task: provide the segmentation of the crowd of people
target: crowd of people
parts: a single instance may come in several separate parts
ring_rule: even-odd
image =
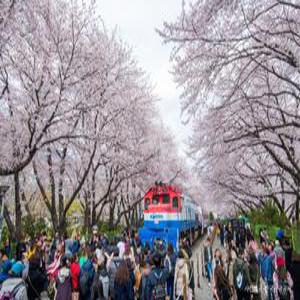
[[[205,241],[202,254],[204,267],[203,272],[211,286],[214,298],[218,300],[227,300],[231,299],[246,300],[254,299],[255,300],[294,300],[293,284],[293,280],[290,272],[292,259],[292,249],[289,241],[284,235],[282,230],[278,231],[275,241],[271,241],[268,236],[266,229],[261,229],[259,234],[260,240],[259,245],[254,239],[250,226],[240,225],[234,228],[230,222],[227,224],[216,224],[208,229],[208,236]],[[213,240],[217,235],[220,240],[221,247],[213,249]]]
[[[191,246],[188,238],[181,239],[179,251],[174,251],[172,244],[166,245],[159,239],[151,249],[149,244],[142,246],[138,234],[133,232],[126,232],[110,242],[106,235],[99,234],[97,228],[93,228],[92,238],[86,240],[76,233],[72,238],[65,237],[61,238],[57,233],[51,242],[43,233],[32,242],[19,242],[13,256],[9,258],[9,246],[0,251],[0,300],[8,299],[23,300],[49,299],[62,300],[158,300],[172,299],[181,300],[191,299],[193,286],[192,266],[190,262],[191,252]]]
[[[137,233],[133,231],[126,231],[111,241],[94,227],[89,240],[76,233],[70,238],[66,236],[62,238],[57,233],[51,241],[43,233],[32,241],[18,242],[15,251],[11,251],[9,243],[0,252],[0,300],[41,300],[46,299],[67,300],[193,300],[195,286],[194,277],[196,273],[199,286],[199,267],[195,273],[191,259],[192,253],[191,243],[188,237],[181,237],[178,250],[158,239],[151,248],[148,243],[142,245]],[[202,258],[202,274],[206,277],[214,298],[218,300],[266,300],[297,300],[293,292],[293,277],[291,273],[292,251],[290,244],[283,231],[279,231],[274,242],[270,240],[265,229],[260,229],[258,244],[255,240],[249,226],[233,226],[230,222],[226,224],[215,224],[208,227],[201,253],[197,252],[195,257]],[[214,243],[214,239],[219,239],[220,243]]]

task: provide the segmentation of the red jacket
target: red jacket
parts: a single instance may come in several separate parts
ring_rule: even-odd
[[[79,284],[80,265],[79,264],[74,262],[75,263],[72,263],[70,267],[72,282],[72,286],[73,290],[78,290]]]

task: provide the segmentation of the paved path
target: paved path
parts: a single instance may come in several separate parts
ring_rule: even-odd
[[[203,246],[203,243],[205,239],[201,239],[197,241],[193,247],[193,255],[192,259],[194,263],[194,267],[195,283],[196,286],[195,291],[195,300],[212,300],[213,298],[212,294],[211,289],[208,285],[208,281],[202,275],[201,253],[201,250]],[[199,258],[200,282],[200,289],[198,288],[197,283],[197,263],[196,258],[197,254]],[[213,245],[213,251],[217,248],[221,248],[219,240],[216,238]]]

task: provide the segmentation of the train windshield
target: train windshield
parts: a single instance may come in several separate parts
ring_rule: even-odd
[[[153,196],[152,200],[152,204],[155,205],[159,204],[159,197],[160,196],[157,195]]]
[[[170,202],[170,198],[169,194],[164,194],[162,197],[162,203],[165,204],[169,204]]]

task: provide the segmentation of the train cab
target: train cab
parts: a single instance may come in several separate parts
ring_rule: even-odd
[[[187,234],[194,236],[195,231],[197,231],[199,227],[199,213],[197,210],[197,206],[187,195],[183,195],[180,189],[176,186],[161,184],[155,184],[155,186],[151,187],[145,195],[144,198],[144,223],[143,227],[139,229],[139,234],[143,244],[148,243],[152,246],[154,245],[156,239],[163,241],[167,244],[169,243],[173,244],[174,248],[179,249],[179,241],[181,237]]]

